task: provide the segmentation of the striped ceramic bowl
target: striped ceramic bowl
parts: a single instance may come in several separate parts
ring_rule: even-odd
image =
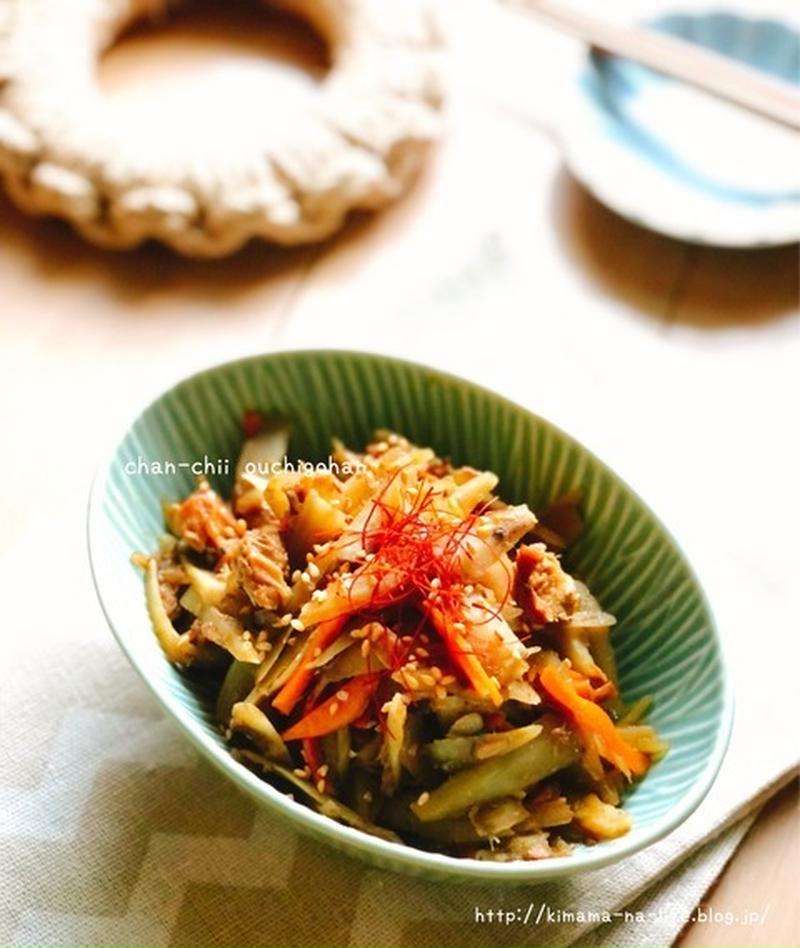
[[[95,581],[104,611],[119,643],[163,707],[207,758],[266,806],[317,837],[375,864],[433,877],[529,881],[550,878],[614,862],[660,838],[687,818],[707,793],[724,756],[732,717],[732,700],[719,637],[699,584],[671,537],[644,504],[625,484],[580,444],[539,417],[480,387],[425,367],[380,356],[341,352],[307,351],[259,356],[208,370],[179,383],[144,410],[125,433],[95,480],[89,512],[89,545]],[[617,840],[578,849],[568,858],[522,863],[490,863],[452,858],[390,843],[342,826],[295,802],[232,760],[213,720],[213,699],[166,661],[152,633],[146,613],[140,572],[130,564],[131,552],[152,550],[163,528],[160,501],[184,496],[193,486],[192,461],[236,458],[242,412],[249,407],[281,415],[291,422],[290,458],[326,459],[333,434],[353,445],[363,445],[375,427],[390,427],[462,463],[499,472],[503,498],[540,508],[557,495],[579,489],[587,528],[567,556],[567,567],[586,580],[605,607],[619,618],[614,634],[625,700],[652,693],[656,702],[650,719],[672,748],[631,793],[625,805],[635,820],[631,833]],[[173,462],[160,474],[154,462]],[[224,474],[214,486],[226,490]]]

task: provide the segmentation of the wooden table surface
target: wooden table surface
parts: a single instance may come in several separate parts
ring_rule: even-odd
[[[548,128],[557,102],[541,85],[541,67],[574,53],[572,43],[530,25],[516,27],[502,13],[488,35],[470,28],[469,16],[451,24],[458,38],[450,66],[452,85],[445,138],[410,196],[379,217],[353,221],[338,238],[316,248],[277,250],[254,244],[224,263],[189,262],[151,245],[121,256],[88,248],[59,223],[28,220],[0,198],[0,376],[4,394],[3,438],[17,447],[5,467],[1,506],[4,546],[20,539],[38,514],[63,504],[83,505],[86,484],[104,437],[157,389],[202,364],[271,347],[330,344],[397,352],[455,369],[521,398],[598,450],[635,484],[647,483],[664,511],[673,485],[683,496],[702,488],[674,458],[684,450],[706,459],[708,427],[727,410],[768,414],[758,388],[767,385],[776,404],[790,396],[790,353],[797,354],[797,247],[751,252],[701,249],[640,230],[601,207],[568,176]],[[276,82],[311,95],[320,53],[300,32],[279,24],[267,34],[245,9],[229,10],[224,22],[210,5],[201,6],[160,32],[139,31],[110,53],[101,75],[106,89],[124,106],[139,109],[166,88],[156,108],[180,108],[190,94],[203,108],[188,120],[213,121],[214,108],[230,108],[229,91],[245,76],[254,95]],[[685,929],[679,945],[796,945],[796,880],[798,872],[796,790],[789,789],[765,811],[709,897],[715,910],[771,904],[771,913],[760,930],[698,923]],[[770,458],[776,432],[785,431],[780,417],[748,436],[747,450]],[[698,388],[684,390],[683,378],[702,379],[707,368],[709,390],[696,428],[674,421],[691,417]],[[666,445],[647,440],[648,424],[667,431]],[[695,510],[669,508],[685,527]],[[719,420],[720,439],[733,436],[729,422]],[[649,448],[631,453],[632,437]]]

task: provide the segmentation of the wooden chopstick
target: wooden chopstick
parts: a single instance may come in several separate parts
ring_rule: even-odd
[[[524,8],[550,24],[579,38],[602,51],[631,60],[701,89],[789,127],[800,130],[800,95],[788,83],[769,77],[757,70],[693,43],[655,31],[631,25],[620,26],[582,13],[552,0],[511,0],[514,6]]]

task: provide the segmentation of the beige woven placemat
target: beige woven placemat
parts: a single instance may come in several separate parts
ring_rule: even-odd
[[[332,66],[308,104],[285,110],[277,120],[244,85],[223,128],[211,122],[197,131],[177,118],[168,128],[132,128],[129,116],[101,94],[94,77],[97,58],[132,21],[166,11],[168,0],[5,0],[0,6],[0,174],[11,197],[26,211],[66,218],[91,242],[124,249],[152,236],[190,256],[221,256],[232,252],[253,236],[288,245],[323,239],[340,227],[350,210],[375,210],[402,194],[417,172],[428,146],[438,134],[441,97],[438,36],[429,0],[269,0],[272,4],[305,18],[329,45]]]
[[[734,747],[708,800],[676,833],[623,863],[560,883],[505,888],[436,884],[378,871],[296,834],[290,826],[259,809],[198,758],[172,724],[162,717],[152,698],[119,652],[93,602],[88,571],[80,553],[80,509],[50,526],[75,547],[49,583],[50,601],[70,603],[67,622],[37,624],[35,649],[28,634],[7,640],[8,674],[0,698],[0,841],[0,943],[18,945],[398,945],[501,945],[640,944],[665,944],[674,937],[745,831],[748,816],[786,779],[793,767],[793,747],[776,731],[773,745],[747,755]],[[0,570],[13,581],[20,609],[39,586],[24,564],[33,561],[41,534],[34,528],[0,563]],[[632,905],[648,913],[641,918],[615,914]],[[605,918],[609,922],[597,935],[589,933]],[[505,913],[500,921],[486,913],[500,909]]]

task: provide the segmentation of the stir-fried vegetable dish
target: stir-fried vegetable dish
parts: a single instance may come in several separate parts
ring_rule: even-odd
[[[154,630],[168,660],[211,682],[217,691],[217,717],[237,759],[325,815],[372,834],[457,856],[504,861],[565,855],[573,844],[611,839],[629,831],[631,818],[619,805],[627,785],[641,778],[667,748],[643,719],[649,703],[643,699],[626,708],[619,693],[610,632],[615,620],[562,564],[561,555],[582,529],[577,496],[560,497],[538,517],[526,506],[503,503],[495,473],[456,465],[396,434],[380,431],[362,454],[333,441],[332,464],[291,470],[274,463],[286,454],[287,432],[249,412],[232,494],[227,501],[202,480],[188,497],[165,506],[166,533],[155,555],[133,557],[144,570],[147,605]]]

